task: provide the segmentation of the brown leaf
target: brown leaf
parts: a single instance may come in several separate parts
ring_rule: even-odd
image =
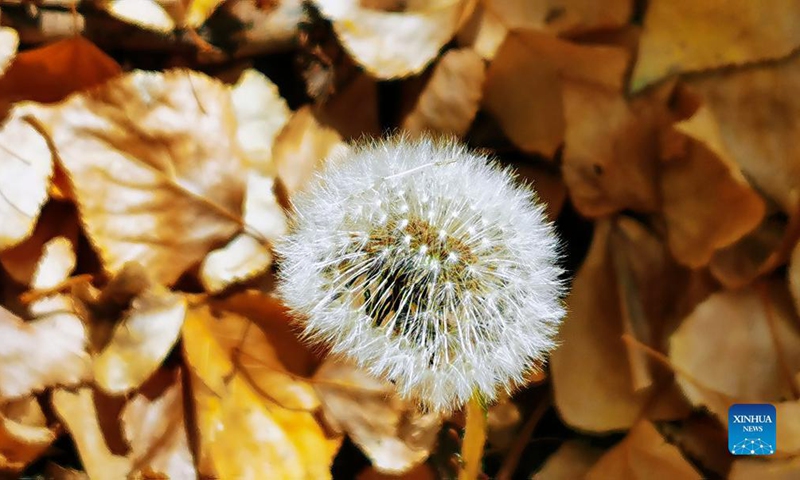
[[[505,39],[487,73],[483,104],[487,110],[499,123],[505,133],[514,144],[524,151],[552,156],[563,140],[565,123],[561,97],[562,79],[585,81],[615,90],[621,89],[628,58],[627,51],[614,47],[578,45],[533,31],[516,31]]]
[[[10,101],[30,100],[47,103],[60,101],[72,93],[91,88],[119,75],[122,70],[116,62],[83,37],[75,36],[42,47],[21,52],[16,57],[0,80],[0,98]]]
[[[548,458],[540,470],[531,477],[531,480],[570,480],[578,478],[583,478],[586,474],[603,454],[602,450],[588,445],[578,440],[571,440],[566,442],[554,453]]]
[[[397,475],[408,472],[426,460],[434,446],[437,434],[442,424],[442,416],[434,412],[422,413],[413,404],[400,400],[395,394],[394,387],[389,383],[370,376],[351,364],[328,359],[315,374],[315,385],[322,399],[323,413],[332,426],[348,434],[351,439],[367,455],[376,471]]]
[[[689,400],[696,405],[707,405],[719,418],[726,419],[727,411],[721,411],[708,401],[706,390],[698,389],[697,382],[707,388],[743,402],[775,402],[793,395],[792,375],[800,369],[800,331],[790,296],[782,282],[771,281],[760,285],[737,291],[727,291],[716,293],[699,305],[684,321],[671,338],[669,356],[676,368],[692,376],[694,382],[679,374],[678,381]]]
[[[666,442],[650,422],[646,421],[640,421],[634,426],[623,440],[599,459],[587,474],[585,478],[589,480],[597,480],[613,478],[622,480],[651,479],[699,479],[703,477],[682,456],[679,450]]]
[[[145,477],[150,479],[154,475],[166,475],[172,479],[196,478],[197,474],[185,426],[183,393],[179,372],[176,371],[172,382],[156,395],[138,393],[128,401],[120,417],[124,434],[131,447],[131,460],[137,471],[146,473]]]
[[[45,138],[23,114],[14,110],[0,129],[0,171],[4,172],[0,178],[0,219],[0,252],[19,243],[32,233],[41,209],[48,197],[47,191],[53,171],[52,157]]]
[[[767,480],[795,480],[800,474],[800,457],[796,457],[789,459],[772,459],[768,460],[762,459],[742,459],[734,461],[728,477],[729,480],[748,480],[752,479]]]
[[[709,107],[718,123],[722,139],[731,156],[754,186],[768,198],[776,202],[786,214],[793,215],[797,208],[798,190],[800,183],[800,151],[796,147],[796,140],[800,134],[800,98],[792,93],[800,86],[800,56],[796,55],[785,61],[704,76],[691,81],[691,86],[699,92]]]
[[[585,216],[597,217],[625,209],[641,211],[655,211],[660,203],[657,179],[658,157],[657,142],[659,125],[663,120],[663,109],[658,108],[661,102],[659,96],[630,103],[619,93],[585,83],[575,82],[566,82],[563,87],[564,111],[566,122],[565,144],[562,168],[564,179],[569,189],[570,196],[577,209]]]
[[[440,49],[451,39],[462,22],[471,12],[476,2],[472,0],[440,0],[423,4],[415,4],[401,12],[387,11],[365,7],[357,0],[319,0],[314,2],[321,13],[333,23],[333,28],[344,47],[365,70],[377,78],[386,79],[401,77],[418,73],[437,56]]]
[[[466,133],[479,108],[485,74],[485,67],[482,59],[470,49],[462,49],[448,50],[434,68],[432,75],[419,98],[414,108],[403,121],[403,128],[413,134],[419,134],[426,131],[461,136]]]
[[[6,403],[2,406],[0,414],[0,471],[8,471],[19,473],[30,463],[43,455],[48,447],[55,441],[56,435],[47,425],[47,421],[41,408],[36,399],[32,397],[27,397],[19,400]]]
[[[362,73],[355,78],[329,98],[315,111],[320,122],[333,128],[346,140],[356,140],[366,135],[377,137],[381,135],[378,102],[378,84],[374,78]]]
[[[730,245],[758,226],[765,215],[765,204],[756,192],[752,190],[736,164],[731,160],[720,139],[716,124],[709,109],[701,108],[688,120],[676,124],[676,130],[693,138],[686,141],[685,152],[680,158],[667,159],[662,166],[660,178],[664,217],[666,221],[670,248],[677,260],[690,267],[696,268],[707,264],[716,250]]]
[[[636,91],[667,76],[672,74],[775,59],[788,55],[800,45],[800,29],[794,21],[800,14],[800,7],[797,3],[774,0],[758,3],[740,0],[694,2],[690,0],[652,0],[648,5],[638,58],[631,83],[631,90]]]
[[[310,107],[303,107],[294,114],[277,138],[274,147],[274,159],[277,169],[279,179],[289,195],[293,194],[302,189],[311,178],[314,171],[341,148],[346,148],[337,132],[320,124],[314,116]]]
[[[201,74],[178,70],[165,73],[134,72],[109,83],[87,95],[75,95],[53,108],[36,112],[47,127],[61,164],[73,185],[82,221],[108,272],[113,275],[129,260],[139,261],[157,283],[172,284],[188,268],[201,260],[212,246],[228,238],[242,227],[241,209],[244,190],[244,158],[238,147],[229,93],[225,86]]]
[[[278,478],[329,478],[332,459],[340,443],[327,438],[312,414],[303,408],[316,399],[309,385],[294,381],[292,376],[282,373],[280,360],[275,356],[276,346],[247,319],[233,313],[216,310],[225,320],[218,319],[207,306],[189,310],[183,329],[184,354],[192,375],[191,385],[200,441],[199,470],[202,475],[217,475],[221,478],[257,478],[266,471]],[[247,367],[239,364],[239,358],[250,358],[253,362]]]
[[[150,377],[161,364],[178,340],[187,308],[185,298],[160,288],[155,287],[138,296],[133,301],[130,308],[121,322],[117,324],[107,345],[93,360],[93,371],[96,385],[110,395],[120,395],[136,389]]]
[[[82,465],[90,478],[127,478],[132,468],[131,460],[126,456],[115,451],[109,442],[101,423],[116,420],[103,416],[101,403],[103,399],[97,398],[95,393],[91,388],[83,387],[74,392],[62,389],[55,390],[52,395],[53,408],[71,435],[79,454]]]

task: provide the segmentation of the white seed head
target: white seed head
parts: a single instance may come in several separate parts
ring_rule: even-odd
[[[312,341],[326,343],[333,353],[351,358],[373,374],[394,381],[400,394],[432,409],[446,412],[463,405],[476,392],[491,401],[503,390],[510,392],[521,383],[526,373],[540,364],[555,345],[554,338],[563,315],[557,239],[531,189],[513,184],[514,175],[452,141],[393,139],[360,145],[330,164],[295,198],[291,233],[276,247],[281,260],[279,291],[287,305],[303,318],[304,334]]]

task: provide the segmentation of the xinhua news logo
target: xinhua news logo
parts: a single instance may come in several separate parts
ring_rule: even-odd
[[[771,455],[775,452],[776,444],[776,410],[774,405],[768,404],[734,404],[728,410],[728,449],[734,455]]]

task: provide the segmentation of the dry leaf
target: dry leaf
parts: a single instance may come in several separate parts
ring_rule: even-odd
[[[646,421],[640,421],[634,426],[623,440],[599,459],[585,476],[586,480],[603,480],[612,478],[616,479],[633,480],[639,479],[646,480],[699,479],[703,477],[682,456],[677,448],[667,443],[650,422]]]
[[[329,478],[332,459],[338,448],[338,441],[328,439],[310,411],[304,409],[316,398],[309,386],[282,372],[284,368],[275,353],[279,345],[272,343],[270,338],[259,332],[258,326],[238,314],[220,311],[221,305],[212,311],[207,306],[190,310],[183,327],[184,356],[192,374],[192,388],[200,441],[199,468],[201,475],[215,474],[222,478],[257,478],[266,471],[278,478]],[[251,360],[246,364],[240,363],[239,358]],[[215,311],[224,318],[215,318]]]
[[[697,2],[689,0],[654,0],[648,3],[638,57],[631,82],[631,90],[636,91],[665,77],[672,74],[775,59],[788,55],[800,45],[800,29],[794,20],[800,15],[800,3],[777,0],[756,3],[746,0],[709,1]]]
[[[104,10],[110,15],[121,20],[143,28],[166,34],[171,32],[176,28],[175,20],[162,3],[165,3],[157,0],[110,0],[103,5]]]
[[[274,174],[274,165],[272,155],[273,145],[277,136],[290,117],[291,113],[285,101],[280,97],[277,86],[270,81],[267,77],[253,69],[247,69],[231,89],[231,99],[237,122],[237,139],[246,157],[246,163],[250,169],[267,176]]]
[[[357,446],[367,455],[375,469],[382,473],[399,474],[405,473],[426,460],[434,446],[442,421],[441,415],[434,412],[421,413],[414,404],[399,399],[390,383],[371,377],[353,365],[341,361],[327,360],[315,374],[316,388],[321,396],[324,415],[333,427],[346,433]]]
[[[706,405],[721,418],[726,418],[727,412],[720,412],[707,399],[707,392],[698,388],[696,382],[713,391],[718,392],[742,402],[776,402],[792,395],[791,374],[800,370],[800,331],[790,296],[781,282],[772,281],[738,291],[727,291],[716,293],[699,305],[684,321],[671,338],[669,356],[676,369],[692,376],[693,382],[679,374],[678,382],[693,405]]]
[[[661,432],[669,441],[684,452],[685,456],[692,459],[708,471],[718,474],[720,478],[725,478],[735,457],[728,451],[728,435],[725,426],[715,418],[707,415],[694,415],[679,424],[661,424]]]
[[[531,477],[531,480],[571,480],[579,478],[584,478],[586,474],[603,454],[602,450],[588,445],[578,440],[571,440],[566,442],[554,453],[548,458],[540,470]]]
[[[225,0],[193,0],[189,4],[183,24],[185,26],[191,28],[200,28],[205,22],[224,1]]]
[[[800,151],[795,147],[800,131],[800,98],[793,94],[800,84],[800,56],[796,55],[784,61],[706,76],[692,81],[691,86],[701,94],[717,121],[724,144],[745,175],[759,191],[775,202],[789,215],[793,215],[797,208],[800,173]]]
[[[149,378],[161,364],[179,337],[187,306],[184,297],[156,287],[145,292],[133,300],[130,308],[122,320],[115,328],[108,344],[93,360],[93,371],[96,385],[111,396],[127,393],[137,388]]]
[[[103,401],[108,399],[98,398],[96,393],[91,388],[85,387],[73,392],[62,389],[55,390],[52,395],[52,402],[54,410],[71,435],[80,456],[81,463],[90,478],[127,478],[132,468],[131,459],[115,451],[117,446],[110,446],[101,422],[115,421],[115,418],[109,418],[103,415]]]
[[[628,58],[626,50],[613,47],[578,45],[533,31],[516,31],[505,40],[488,70],[484,94],[483,105],[499,123],[505,133],[514,144],[524,151],[552,156],[564,139],[565,121],[561,97],[562,79],[574,80],[587,82],[615,90],[621,89]]]
[[[566,82],[563,87],[564,111],[566,122],[566,130],[562,169],[564,178],[575,207],[585,216],[596,217],[626,209],[641,211],[655,211],[660,203],[657,179],[657,138],[661,118],[657,107],[660,103],[659,95],[649,100],[657,106],[642,102],[630,103],[619,93],[580,82]]]
[[[224,247],[208,254],[200,268],[200,279],[207,291],[213,293],[221,291],[231,285],[251,278],[266,271],[272,264],[273,258],[270,248],[271,244],[286,233],[287,227],[286,217],[278,201],[275,191],[275,180],[252,171],[248,176],[246,194],[244,204],[244,221],[247,226],[247,231],[237,236]]]
[[[30,463],[42,455],[45,451],[56,439],[56,435],[47,425],[47,421],[37,400],[33,397],[29,397],[6,403],[2,407],[0,414],[0,472],[12,472],[19,473]]]
[[[710,111],[702,107],[688,120],[676,124],[676,130],[691,137],[685,144],[685,152],[678,158],[667,159],[662,165],[660,178],[664,217],[666,221],[670,248],[678,261],[688,266],[696,268],[707,264],[716,250],[730,245],[758,226],[765,215],[765,204],[756,192],[752,190],[736,164],[730,158],[723,146]]]
[[[485,74],[485,67],[482,59],[470,49],[449,50],[435,66],[431,77],[414,108],[403,121],[403,128],[414,134],[418,134],[424,131],[462,136],[466,133],[479,108]]]
[[[19,42],[19,38],[17,32],[13,29],[5,27],[0,27],[0,77],[4,72],[16,55]]]
[[[18,111],[13,111],[0,130],[0,190],[0,252],[21,242],[32,233],[41,209],[48,197],[47,190],[53,170],[52,156],[46,140],[30,120]]]
[[[728,476],[728,480],[749,480],[753,479],[764,480],[795,480],[800,474],[800,457],[796,457],[789,459],[741,459],[734,462]]]
[[[32,100],[39,102],[57,102],[72,93],[94,87],[120,74],[122,69],[116,62],[83,37],[74,36],[39,48],[20,52],[0,79],[0,98],[11,101]]]
[[[319,168],[327,159],[345,146],[337,132],[320,124],[309,107],[303,107],[294,114],[288,123],[277,137],[274,147],[274,160],[281,183],[290,196],[303,188],[311,178],[315,170]]]
[[[171,479],[196,478],[197,474],[185,426],[183,393],[179,372],[175,371],[175,375],[167,374],[173,381],[156,396],[142,393],[137,394],[127,402],[121,416],[124,434],[131,447],[130,457],[139,472],[147,472],[146,478],[150,478],[154,475],[166,475]]]
[[[316,0],[315,4],[323,16],[331,20],[334,29],[343,46],[366,71],[377,78],[386,79],[408,76],[421,72],[437,55],[440,49],[451,39],[462,22],[471,12],[476,2],[472,0],[438,0],[433,2],[412,4],[409,8],[399,12],[378,10],[362,6],[358,0]]]
[[[529,162],[516,162],[512,165],[522,181],[527,182],[532,185],[538,197],[545,207],[546,214],[550,221],[555,221],[558,217],[565,203],[567,196],[567,188],[561,176],[553,172],[549,165],[533,164]]]
[[[172,284],[188,268],[200,261],[212,246],[228,238],[242,227],[241,210],[245,178],[243,174],[245,160],[237,145],[235,126],[229,93],[225,86],[201,74],[178,70],[165,73],[133,72],[88,94],[73,96],[59,106],[37,112],[47,126],[60,161],[73,186],[83,224],[107,271],[113,275],[128,261],[137,260],[157,283]]]
[[[320,122],[333,128],[346,140],[357,140],[364,136],[372,136],[377,137],[381,135],[378,102],[378,84],[376,80],[368,75],[362,73],[324,102],[315,112]]]

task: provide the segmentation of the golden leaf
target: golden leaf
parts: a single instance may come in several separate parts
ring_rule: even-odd
[[[403,128],[409,132],[417,134],[427,131],[461,136],[466,133],[479,108],[485,74],[485,67],[481,58],[470,49],[449,50],[434,67],[432,75],[419,98],[414,108],[403,121]]]
[[[132,301],[130,308],[120,323],[116,325],[110,340],[103,350],[93,360],[93,371],[96,385],[110,395],[118,395],[126,393],[137,388],[156,371],[179,338],[186,311],[186,300],[181,296],[157,287],[153,287],[139,295]]]
[[[437,56],[440,49],[451,39],[462,22],[471,12],[476,2],[472,0],[440,0],[420,4],[401,12],[391,12],[363,7],[358,0],[316,0],[315,4],[326,18],[332,21],[333,27],[343,46],[366,71],[380,79],[398,78],[419,73]]]
[[[611,478],[631,480],[646,480],[699,479],[703,478],[681,454],[680,450],[666,442],[651,423],[643,420],[637,423],[622,441],[602,456],[587,473],[585,479],[590,480],[603,480]]]
[[[0,409],[0,471],[10,471],[19,473],[30,463],[45,453],[46,449],[56,440],[56,434],[47,425],[47,420],[35,397],[27,397],[22,399],[5,403]]]
[[[241,210],[244,190],[244,157],[238,147],[229,91],[221,84],[201,74],[179,70],[165,73],[133,72],[87,94],[75,95],[51,109],[42,109],[36,113],[46,125],[62,166],[73,185],[80,215],[88,236],[97,250],[106,270],[113,275],[129,260],[139,261],[156,283],[171,284],[188,268],[199,262],[212,247],[242,228]]]
[[[52,156],[49,150],[46,140],[36,128],[17,111],[13,111],[0,130],[0,190],[0,252],[21,242],[32,233],[41,209],[48,197],[47,190],[53,170]]]
[[[400,399],[395,395],[394,388],[390,383],[370,376],[360,369],[351,364],[328,359],[315,374],[316,388],[321,395],[324,416],[333,427],[346,433],[351,439],[370,459],[373,467],[379,472],[395,474],[406,473],[426,460],[434,447],[437,435],[442,423],[442,416],[434,412],[423,413],[412,403]]]
[[[746,0],[708,1],[696,2],[689,0],[653,0],[648,5],[639,52],[639,57],[633,73],[630,90],[636,91],[671,74],[774,59],[788,55],[800,45],[800,29],[794,20],[800,15],[800,3],[771,0],[756,3]]]
[[[276,351],[288,347],[273,342],[272,331],[262,330],[248,319],[232,311],[223,311],[225,304],[221,302],[211,310],[207,306],[189,310],[183,329],[184,354],[191,373],[191,386],[200,438],[199,472],[206,475],[214,474],[223,479],[257,478],[267,472],[276,478],[329,478],[332,459],[338,448],[338,441],[328,439],[311,412],[317,401],[312,388],[306,383],[295,381],[292,374],[287,373]]]

